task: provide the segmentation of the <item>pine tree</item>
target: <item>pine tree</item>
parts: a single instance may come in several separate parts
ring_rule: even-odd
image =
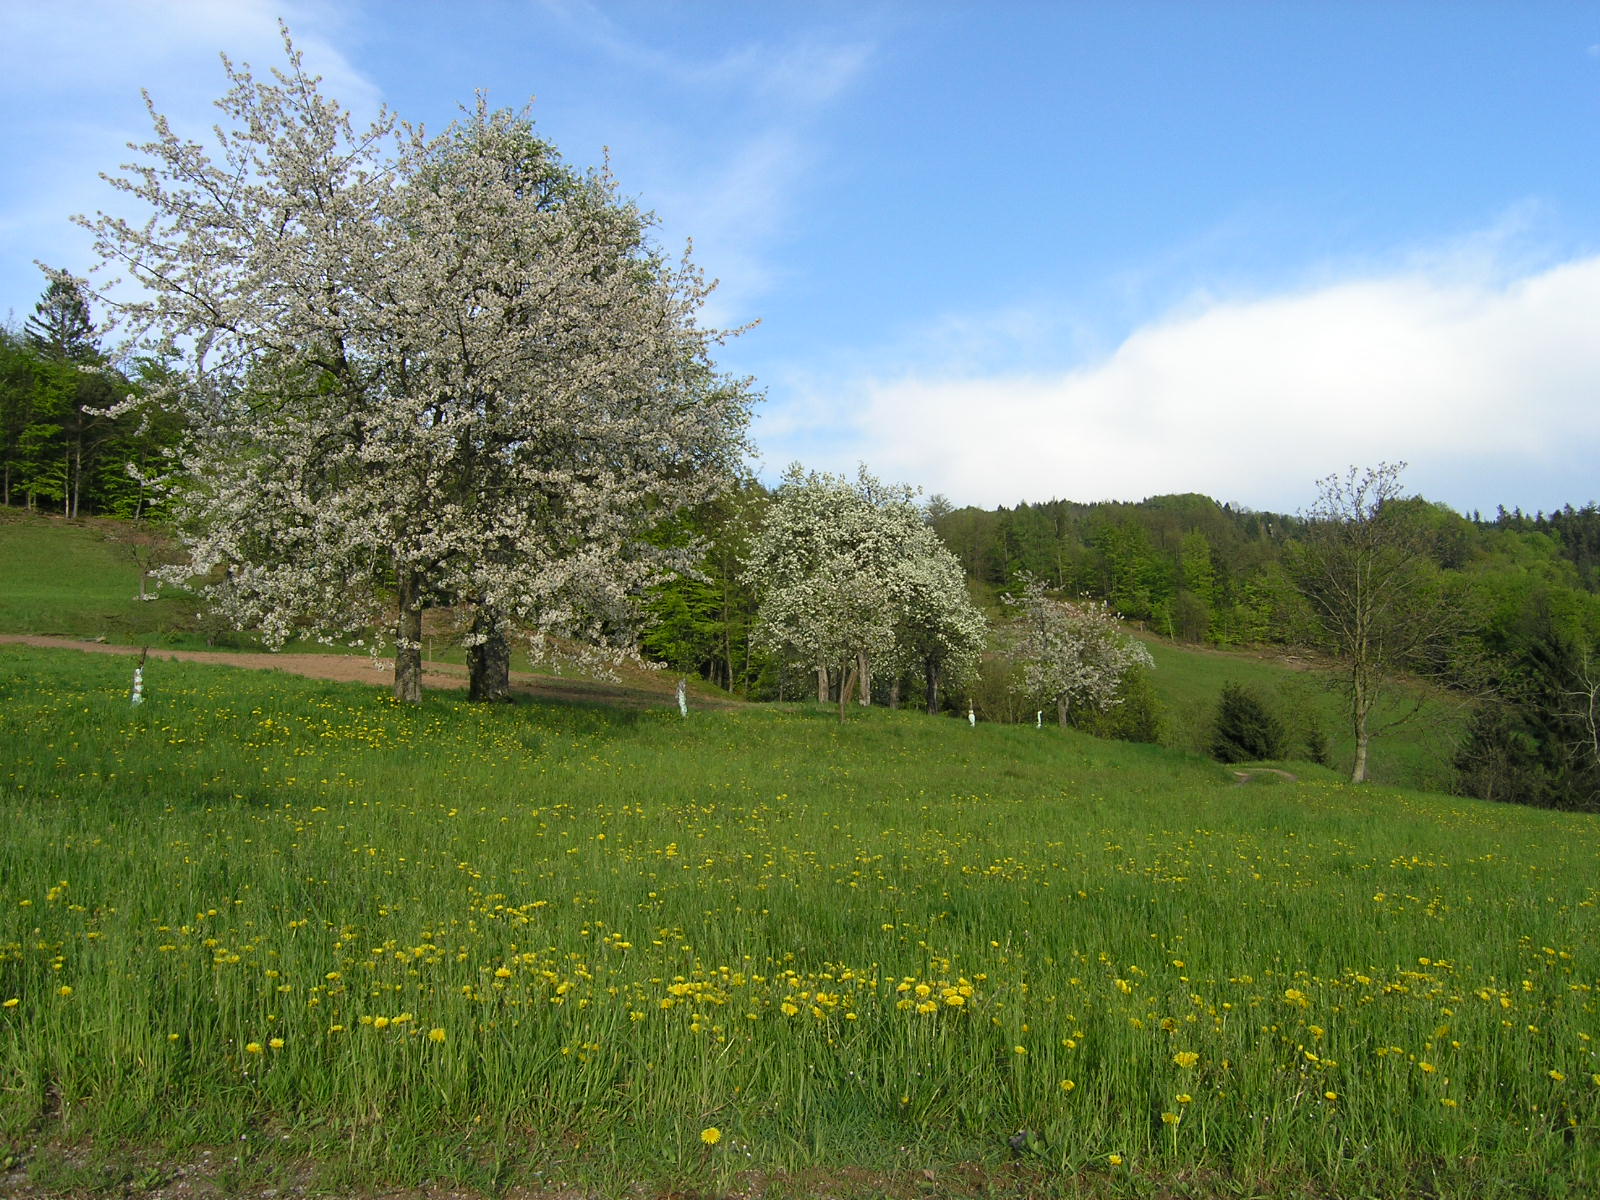
[[[1210,754],[1220,762],[1233,763],[1282,758],[1286,737],[1284,725],[1255,695],[1239,684],[1229,682],[1221,691],[1213,726]]]

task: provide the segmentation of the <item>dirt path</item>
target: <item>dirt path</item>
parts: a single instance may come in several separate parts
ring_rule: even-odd
[[[160,648],[149,651],[151,660],[179,660],[258,670],[277,670],[306,677],[391,687],[393,682],[393,660],[349,653],[281,653],[230,651],[198,651]],[[601,681],[521,671],[511,672],[512,692],[536,698],[637,708],[672,707],[675,703],[676,675],[623,666],[620,680]],[[0,643],[128,656],[141,653],[140,647],[39,635],[0,634]],[[423,689],[465,690],[468,682],[465,666],[431,662],[424,664]],[[739,702],[693,694],[690,702],[698,707],[737,708]]]
[[[1262,767],[1233,771],[1237,786],[1249,783],[1260,776],[1273,776],[1288,782],[1298,782],[1298,776],[1286,770],[1275,768]]]

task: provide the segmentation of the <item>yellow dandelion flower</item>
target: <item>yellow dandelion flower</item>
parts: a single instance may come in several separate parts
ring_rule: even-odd
[[[61,985],[58,990],[58,994],[63,998],[69,998],[73,993],[73,989],[71,985]]]
[[[1198,1061],[1199,1057],[1198,1053],[1190,1051],[1181,1051],[1173,1056],[1172,1061],[1181,1068],[1187,1069],[1195,1066]]]
[[[1171,1126],[1177,1125],[1181,1119],[1177,1113],[1171,1112],[1162,1112],[1161,1119],[1164,1124]]]
[[[1060,1084],[1061,1089],[1065,1092],[1070,1092],[1074,1090],[1076,1086],[1075,1082],[1070,1079],[1063,1079]]]
[[[8,1009],[17,1007],[20,1003],[20,999],[16,997],[7,999],[2,1006]]]
[[[274,1037],[269,1040],[268,1046],[274,1050],[279,1050],[283,1048],[285,1044],[283,1037]]]
[[[1012,1048],[1016,1055],[1026,1055],[1028,1052],[1025,1046],[1017,1045]]]
[[[1549,1078],[1557,1082],[1565,1082],[1566,1076],[1560,1070],[1552,1069],[1547,1072]]]
[[[447,1039],[446,1031],[442,1028],[436,1027],[431,1029],[427,1035],[430,1041],[437,1043],[443,1043]]]
[[[1114,1167],[1122,1165],[1124,1159],[1119,1153],[1112,1153],[1108,1155],[1108,1163]]]
[[[374,1028],[380,1030],[387,1028],[391,1023],[390,1018],[383,1016],[379,1016],[374,1018],[372,1023]]]
[[[250,1054],[260,1054],[264,1051],[261,1043],[252,1041],[245,1045],[245,1051]]]
[[[1441,1099],[1441,1104],[1446,1107],[1453,1108],[1458,1107],[1457,1101],[1452,1098],[1446,1097]]]
[[[722,1134],[719,1128],[715,1127],[707,1127],[700,1132],[700,1139],[702,1143],[708,1146],[716,1145],[722,1139]]]
[[[780,1011],[787,1016],[795,1016],[799,1011],[798,1006],[789,1001],[785,1001],[780,1007]]]
[[[1330,1090],[1324,1092],[1324,1098],[1330,1101],[1335,1101],[1339,1098],[1336,1092]]]
[[[1186,1093],[1177,1095],[1176,1099],[1180,1105],[1192,1103],[1192,1096]]]
[[[1425,1073],[1431,1074],[1436,1072],[1436,1068],[1433,1064],[1423,1061],[1418,1064],[1420,1069]]]

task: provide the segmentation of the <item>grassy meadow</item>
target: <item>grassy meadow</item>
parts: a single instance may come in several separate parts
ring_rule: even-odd
[[[1600,1186],[1599,825],[1587,818],[1345,783],[1331,770],[1240,786],[1216,764],[1169,749],[870,709],[845,724],[808,706],[691,714],[538,704],[474,707],[449,694],[399,708],[379,689],[152,659],[145,704],[129,704],[127,659],[0,646],[0,1154],[31,1187],[139,1193],[205,1150],[226,1157],[223,1190],[269,1189],[292,1177],[329,1190],[447,1181],[482,1190],[807,1194],[1581,1196]]]

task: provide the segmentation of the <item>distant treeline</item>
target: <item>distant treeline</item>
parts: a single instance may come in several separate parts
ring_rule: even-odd
[[[1051,581],[1061,591],[1098,596],[1153,631],[1178,640],[1224,646],[1291,640],[1294,630],[1283,623],[1283,549],[1305,530],[1297,516],[1238,508],[1193,493],[1153,497],[1137,503],[1052,501],[1000,509],[951,508],[936,496],[930,506],[933,524],[977,585],[1003,589],[1023,571]],[[1493,520],[1461,515],[1444,506],[1414,501],[1431,529],[1434,559],[1441,569],[1485,576],[1530,569],[1549,587],[1600,593],[1600,508],[1593,502],[1531,517],[1501,508]]]
[[[171,379],[167,364],[145,358],[119,368],[102,352],[85,300],[69,279],[54,279],[22,330],[0,327],[0,504],[73,516],[100,515],[137,518],[147,516],[154,496],[149,482],[168,467],[164,452],[178,443],[182,427],[179,418],[151,405],[137,413],[116,411],[119,402]]]

